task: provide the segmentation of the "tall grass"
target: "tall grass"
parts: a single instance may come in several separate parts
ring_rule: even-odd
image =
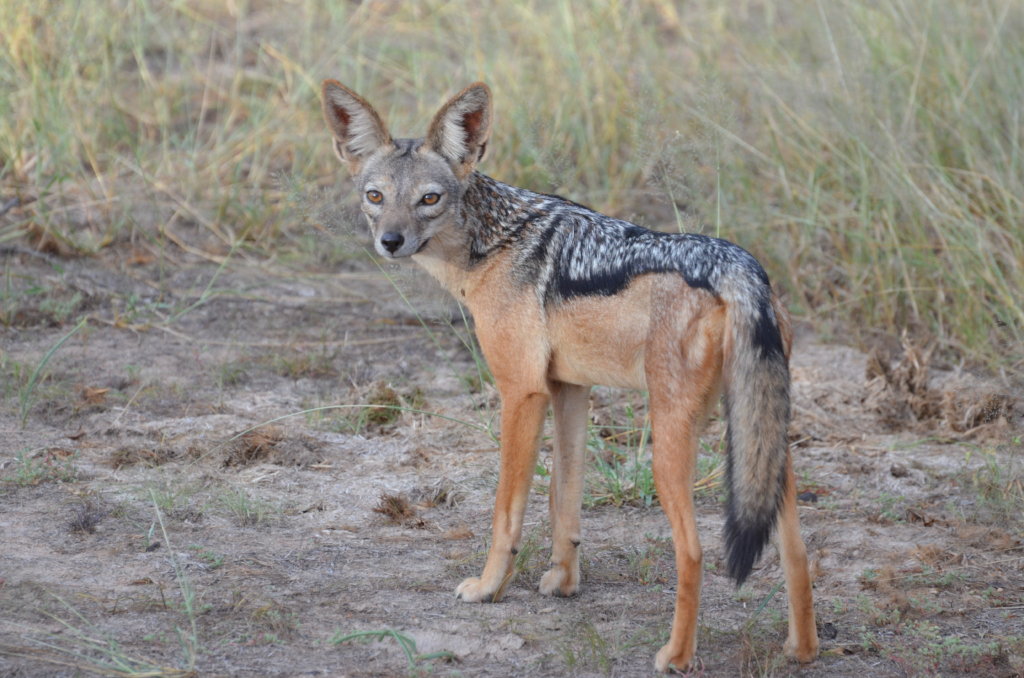
[[[341,173],[328,149],[318,111],[317,88],[322,77],[337,77],[373,100],[398,134],[419,134],[441,99],[475,78],[488,80],[495,92],[498,115],[491,156],[482,169],[501,179],[569,197],[654,226],[700,230],[738,241],[763,259],[795,310],[818,326],[857,339],[909,329],[936,338],[953,354],[996,368],[1024,371],[1024,184],[1021,147],[1024,130],[1024,5],[1016,0],[957,2],[918,0],[729,0],[604,2],[412,3],[226,2],[121,0],[110,2],[48,3],[8,0],[0,11],[0,198],[18,197],[22,205],[0,218],[0,242],[17,240],[52,249],[89,253],[113,244],[184,248],[220,262],[233,251],[263,258],[307,237],[310,217],[289,196],[336,184]]]

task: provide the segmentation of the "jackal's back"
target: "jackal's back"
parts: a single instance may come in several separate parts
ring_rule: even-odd
[[[770,289],[765,271],[751,254],[731,242],[698,234],[657,232],[597,212],[561,197],[537,193],[503,184],[481,174],[475,174],[464,201],[472,222],[470,249],[474,260],[479,261],[503,249],[510,248],[515,261],[514,271],[520,282],[534,286],[546,306],[577,297],[590,295],[611,296],[623,291],[637,276],[650,273],[677,273],[692,287],[720,296],[727,291],[722,284],[729,280],[728,293],[739,302],[760,306],[768,301]]]

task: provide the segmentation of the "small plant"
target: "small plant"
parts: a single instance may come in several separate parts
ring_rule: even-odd
[[[668,581],[670,574],[663,566],[662,562],[671,552],[671,544],[669,540],[655,538],[647,536],[643,545],[630,551],[627,557],[630,573],[637,582],[643,585],[659,584]]]
[[[725,471],[724,434],[715,447],[703,440],[700,444],[700,452],[697,459],[696,478],[694,486],[694,493],[709,493],[713,496],[720,499],[724,497],[722,493],[722,478]]]
[[[931,567],[925,567],[922,571],[908,574],[904,577],[901,584],[907,587],[925,587],[941,589],[951,589],[958,588],[968,581],[969,576],[966,572],[953,570],[939,571]]]
[[[1001,661],[1005,661],[1005,651],[999,641],[982,642],[976,639],[967,640],[949,632],[928,621],[906,622],[899,628],[900,642],[889,653],[889,657],[909,675],[947,675],[951,673],[963,673],[973,675],[991,675]]]
[[[613,648],[609,640],[590,622],[584,622],[571,630],[570,637],[561,644],[561,652],[566,668],[574,675],[581,671],[586,673],[597,672],[607,675],[612,675],[612,670],[614,665]]]
[[[894,606],[890,608],[884,609],[880,607],[867,595],[862,594],[857,597],[857,604],[858,610],[867,616],[872,624],[876,626],[893,626],[899,623],[903,617],[903,613],[900,607]]]
[[[68,319],[82,304],[84,298],[82,292],[76,290],[71,294],[66,286],[27,274],[16,274],[10,265],[5,265],[2,286],[0,290],[0,325],[7,327],[14,326],[47,325],[64,325]]]
[[[859,578],[862,585],[867,588],[874,588],[877,584],[879,577],[879,572],[872,568],[865,568],[862,572]]]
[[[425,414],[426,400],[421,389],[417,387],[406,393],[402,393],[386,382],[377,382],[366,396],[365,403],[351,406],[351,411],[341,419],[345,428],[354,433],[364,433],[369,430],[386,431],[397,423],[403,412]]]
[[[380,497],[378,504],[373,511],[382,515],[386,518],[389,523],[396,524],[407,524],[412,523],[416,515],[416,510],[405,495],[384,493]]]
[[[81,293],[76,291],[70,298],[55,296],[47,296],[40,302],[39,307],[40,312],[51,317],[56,324],[61,325],[65,323],[68,319],[80,305],[82,303],[83,297]]]
[[[545,566],[546,562],[542,558],[542,547],[540,534],[540,530],[532,530],[520,544],[513,565],[513,570],[516,574],[524,572],[531,573],[537,573],[541,567]]]
[[[154,528],[159,525],[160,533],[168,547],[178,586],[181,593],[181,609],[188,624],[187,628],[176,627],[177,634],[184,662],[188,669],[189,674],[193,673],[199,646],[196,618],[198,614],[196,607],[196,594],[191,581],[187,576],[179,561],[173,555],[174,551],[171,546],[163,515],[154,502],[155,523]]]
[[[172,447],[160,445],[154,446],[135,446],[127,445],[118,447],[107,456],[106,463],[115,469],[119,469],[139,465],[151,467],[156,467],[164,464],[176,458],[178,454]]]
[[[884,524],[889,523],[898,523],[905,522],[906,515],[905,510],[902,505],[905,501],[903,497],[891,494],[887,492],[882,492],[879,496],[878,500],[881,505],[881,509],[875,519]]]
[[[984,463],[970,474],[967,483],[977,494],[981,510],[978,517],[1000,523],[1015,525],[1024,510],[1024,468],[1020,465],[1018,456],[1011,456],[1008,461],[1001,461],[994,450],[982,451]],[[969,463],[973,455],[970,451],[966,456],[965,463]],[[1020,442],[1018,437],[1014,445],[1019,448]]]
[[[336,356],[332,353],[328,353],[324,351],[314,352],[297,351],[289,354],[275,355],[272,359],[272,369],[279,375],[296,380],[306,378],[315,379],[333,377],[339,373],[334,365]],[[244,372],[235,376],[237,377],[244,376]],[[228,365],[237,365],[232,362]]]
[[[740,630],[740,638],[743,645],[741,657],[741,668],[738,674],[745,676],[772,676],[781,674],[788,661],[781,649],[776,638],[770,636],[759,627],[746,625]]]
[[[241,361],[228,361],[219,365],[216,371],[217,383],[219,388],[223,389],[235,386],[244,383],[248,375],[246,365]]]
[[[222,566],[225,560],[224,556],[201,546],[197,545],[192,545],[188,548],[195,553],[196,557],[206,565],[210,569],[216,569]]]
[[[906,604],[908,610],[908,614],[913,614],[917,616],[928,616],[937,614],[943,611],[943,607],[937,598],[928,595],[922,596],[908,596]]]
[[[240,525],[245,526],[259,526],[267,523],[272,515],[276,512],[276,508],[267,502],[252,496],[242,488],[227,491],[220,499],[220,505],[234,515]]]
[[[13,395],[17,394],[21,384],[26,380],[27,367],[22,363],[12,360],[6,351],[0,351],[0,385],[0,389],[2,389],[2,395],[5,399]]]
[[[398,393],[391,385],[381,382],[376,384],[366,400],[370,405],[362,413],[366,425],[382,427],[395,423],[400,415],[400,408],[402,404],[402,400]]]
[[[447,478],[442,478],[429,486],[420,489],[416,494],[418,501],[427,507],[431,508],[435,507],[452,508],[456,506],[464,500],[465,495],[454,482]]]
[[[264,640],[268,637],[281,640],[293,637],[298,629],[297,615],[274,601],[259,603],[252,611],[249,617],[251,623],[264,631]]]
[[[410,672],[414,671],[421,662],[441,659],[447,661],[452,661],[456,659],[456,655],[452,652],[445,650],[423,654],[419,653],[414,640],[408,636],[391,629],[386,629],[375,631],[360,631],[346,634],[336,633],[330,640],[331,644],[337,645],[353,641],[364,641],[390,638],[395,640],[407,658],[407,667]]]
[[[13,472],[4,477],[3,480],[21,486],[28,486],[51,482],[76,482],[78,475],[78,470],[74,465],[75,453],[59,448],[51,448],[32,452],[22,451],[15,456]]]
[[[173,484],[168,479],[158,485],[154,484],[146,487],[146,493],[155,507],[165,515],[178,519],[195,519],[201,516],[201,511],[192,505],[192,497],[199,491],[200,487],[183,483]]]
[[[637,454],[631,459],[615,452],[606,458],[595,454],[594,463],[597,480],[584,502],[589,506],[611,505],[617,507],[627,505],[645,507],[651,507],[656,501],[657,495],[649,456]]]
[[[22,428],[26,424],[29,412],[32,405],[35,390],[42,376],[45,368],[51,358],[62,345],[87,324],[88,318],[84,317],[76,324],[74,328],[58,340],[44,355],[36,366],[27,382],[19,391],[19,395],[21,422]]]
[[[107,514],[107,511],[102,508],[88,498],[74,506],[72,510],[72,514],[67,524],[68,530],[74,533],[89,534],[94,534],[98,525]]]
[[[646,449],[650,434],[649,421],[645,421],[639,429],[629,427],[616,431],[606,428],[601,431],[602,435],[592,438],[590,445],[594,452],[593,468],[596,472],[596,481],[584,501],[587,506],[609,505],[618,506],[627,505],[649,507],[655,503],[657,495],[655,487],[650,454]],[[632,408],[627,406],[627,415],[632,415]]]

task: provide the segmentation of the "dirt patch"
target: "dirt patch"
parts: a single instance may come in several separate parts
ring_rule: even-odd
[[[545,436],[515,579],[498,605],[466,605],[451,596],[461,578],[478,573],[485,558],[497,465],[497,402],[464,325],[413,277],[400,284],[416,305],[421,320],[378,272],[291,271],[265,264],[182,267],[169,277],[154,263],[92,270],[90,259],[68,264],[68,276],[103,281],[89,296],[90,320],[43,362],[48,351],[73,328],[72,318],[23,307],[3,328],[0,478],[0,673],[13,676],[80,675],[118,661],[132,673],[219,675],[649,675],[653,655],[666,638],[672,612],[674,575],[669,529],[647,480],[643,398],[611,389],[594,390],[580,595],[564,601],[541,597],[534,587],[546,566],[549,532],[546,516],[551,441]],[[698,652],[705,675],[897,676],[914,675],[1018,676],[1024,667],[1021,398],[1016,385],[936,367],[926,349],[905,344],[897,354],[868,356],[848,347],[823,345],[803,331],[794,354],[793,440],[804,530],[811,556],[823,655],[810,667],[791,666],[781,655],[786,623],[780,564],[772,551],[738,592],[722,572],[721,422],[711,421],[699,463],[697,519],[706,553]],[[9,258],[20,280],[53,278],[37,257]]]

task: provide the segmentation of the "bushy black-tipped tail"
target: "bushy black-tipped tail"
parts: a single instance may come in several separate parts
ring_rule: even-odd
[[[758,286],[747,280],[732,294],[722,294],[729,303],[729,333],[724,369],[724,403],[727,426],[727,481],[729,493],[725,529],[728,574],[740,585],[744,582],[769,541],[783,499],[788,444],[787,431],[790,414],[788,361],[779,322],[771,302],[770,290],[765,282]]]

